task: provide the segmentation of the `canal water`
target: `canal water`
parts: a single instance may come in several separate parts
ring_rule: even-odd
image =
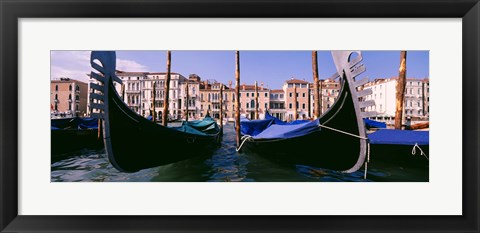
[[[346,174],[326,169],[299,164],[279,164],[255,155],[235,152],[235,134],[233,124],[228,123],[224,128],[224,135],[222,145],[211,155],[207,157],[198,157],[163,166],[143,170],[133,173],[125,173],[117,171],[109,162],[103,149],[98,150],[86,149],[61,155],[61,159],[57,159],[51,163],[51,182],[58,182],[238,182],[339,182],[428,182],[428,168],[411,168],[383,162],[376,162],[367,168],[367,179],[364,179],[364,169],[350,174]]]

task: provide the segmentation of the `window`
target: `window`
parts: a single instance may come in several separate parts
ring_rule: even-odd
[[[268,97],[268,93],[265,93],[265,97]]]
[[[255,104],[254,100],[251,100],[250,105],[252,108],[255,108]],[[247,106],[247,108],[248,108],[248,107]]]
[[[305,97],[305,93],[302,93],[302,97]]]
[[[420,89],[418,89],[418,94],[420,94]]]
[[[55,91],[58,91],[58,85],[55,86]]]
[[[268,103],[265,103],[265,109],[269,108],[268,107]]]
[[[75,89],[76,87],[76,91],[80,91],[80,89],[78,85],[76,85]]]
[[[246,103],[246,108],[249,108],[249,103]]]
[[[292,97],[292,93],[290,91],[289,96],[290,97]]]
[[[69,91],[73,90],[72,89],[72,85],[70,83],[69,87]]]
[[[292,103],[289,103],[289,109],[292,109]]]
[[[299,95],[299,93],[296,93],[296,97],[300,96]]]
[[[305,109],[305,103],[302,104],[302,109]]]
[[[282,98],[284,98],[283,94],[280,94],[280,98],[284,99]]]
[[[246,93],[246,97],[249,97],[249,93]]]
[[[58,110],[58,105],[59,104],[55,103],[55,110]]]
[[[419,101],[418,103],[417,101],[417,106],[421,107],[419,106],[421,106]]]
[[[79,100],[79,95],[76,95],[75,98],[75,100],[79,101],[80,99]]]
[[[72,98],[71,94],[69,94],[69,100],[73,99]]]
[[[55,100],[58,100],[58,96],[59,95],[55,94]]]

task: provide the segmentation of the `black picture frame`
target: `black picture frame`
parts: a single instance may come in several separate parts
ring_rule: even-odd
[[[266,231],[281,232],[404,232],[479,232],[479,181],[478,138],[479,70],[479,26],[480,6],[477,0],[417,0],[413,1],[397,0],[239,0],[145,0],[141,1],[129,0],[116,1],[72,0],[0,0],[1,32],[0,125],[0,232],[153,232],[157,231],[182,232],[194,231],[201,232],[262,232]],[[45,18],[47,17],[86,18],[158,17],[311,17],[365,17],[462,18],[463,57],[462,74],[463,122],[462,127],[463,185],[463,216],[458,216],[30,216],[18,215],[18,163],[17,158],[18,148],[18,72],[18,18]]]

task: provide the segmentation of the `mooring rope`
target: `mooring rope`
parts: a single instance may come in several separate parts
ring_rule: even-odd
[[[418,144],[417,142],[413,147],[412,150],[411,154],[414,155],[416,154],[416,149],[417,147],[420,151],[422,156],[423,155],[428,161],[429,159],[425,153],[423,151]]]
[[[319,127],[325,128],[330,130],[345,134],[350,136],[357,137],[357,138],[366,140],[369,138],[365,137],[361,137],[363,136],[353,134],[348,132],[333,128],[323,125],[319,124]]]
[[[239,150],[240,152],[240,150],[244,144],[247,139],[251,138],[253,137],[249,135],[245,135],[243,136],[242,136],[241,140],[243,140],[238,148],[236,148],[237,153]]]

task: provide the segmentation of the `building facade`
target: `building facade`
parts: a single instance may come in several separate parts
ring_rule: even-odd
[[[62,78],[55,80],[51,80],[50,89],[50,103],[51,113],[52,117],[81,116],[85,116],[87,113],[87,109],[88,87],[87,83],[72,79],[68,78]]]
[[[374,100],[376,105],[367,107],[366,111],[376,111],[377,113],[376,120],[383,120],[388,122],[394,120],[396,109],[396,94],[397,78],[390,78],[386,79],[376,79],[367,83],[363,87],[363,89],[371,89],[373,94],[365,96],[365,100]],[[416,120],[428,120],[429,116],[429,79],[422,79],[407,78],[406,82],[404,102],[404,116]]]
[[[240,87],[240,112],[241,116],[245,117],[249,119],[255,119],[255,110],[256,104],[255,106],[256,98],[255,85],[242,84]],[[257,103],[258,111],[258,119],[263,119],[265,116],[265,112],[268,110],[270,101],[270,93],[269,89],[265,88],[262,83],[257,87],[258,99],[258,105]]]
[[[286,120],[289,121],[305,119],[310,119],[310,83],[304,80],[294,79],[296,78],[292,78],[284,83],[283,88],[285,94]]]
[[[271,90],[270,93],[270,108],[268,109],[270,114],[275,117],[281,120],[285,121],[286,119],[285,97],[285,93],[284,90],[280,89],[275,89],[277,90]]]

